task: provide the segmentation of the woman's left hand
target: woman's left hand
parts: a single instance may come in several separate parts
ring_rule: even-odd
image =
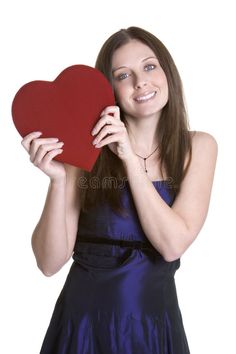
[[[107,106],[103,111],[100,116],[101,116],[100,120],[96,124],[92,132],[94,136],[97,135],[93,142],[93,145],[95,142],[95,147],[99,148],[103,146],[108,144],[108,146],[112,152],[116,154],[120,159],[125,161],[131,157],[135,156],[134,152],[133,152],[128,133],[124,123],[120,120],[120,111],[118,106]],[[112,117],[109,113],[113,113]]]

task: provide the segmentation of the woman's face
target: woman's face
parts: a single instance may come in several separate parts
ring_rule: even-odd
[[[166,76],[157,59],[153,51],[148,46],[137,40],[131,40],[130,42],[117,49],[114,53],[112,59],[113,83],[117,102],[126,115],[137,117],[155,115],[159,116],[163,107],[165,106],[168,100],[168,86]]]

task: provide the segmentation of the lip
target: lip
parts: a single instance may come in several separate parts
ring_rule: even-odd
[[[144,93],[137,95],[139,96],[134,97],[134,100],[139,103],[143,103],[148,101],[154,98],[155,97],[157,92],[156,91],[153,91],[149,92],[142,92]]]

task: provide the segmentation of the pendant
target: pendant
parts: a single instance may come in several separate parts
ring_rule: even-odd
[[[146,158],[144,158],[145,170],[146,174],[148,172],[146,168]]]

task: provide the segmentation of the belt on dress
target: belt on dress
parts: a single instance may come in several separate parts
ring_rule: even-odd
[[[102,237],[94,237],[88,236],[90,237],[84,236],[79,236],[76,241],[79,242],[93,243],[104,244],[117,245],[122,247],[126,247],[134,249],[142,249],[140,250],[148,249],[155,250],[157,253],[157,251],[154,247],[150,242],[135,241],[121,240],[108,238]]]

